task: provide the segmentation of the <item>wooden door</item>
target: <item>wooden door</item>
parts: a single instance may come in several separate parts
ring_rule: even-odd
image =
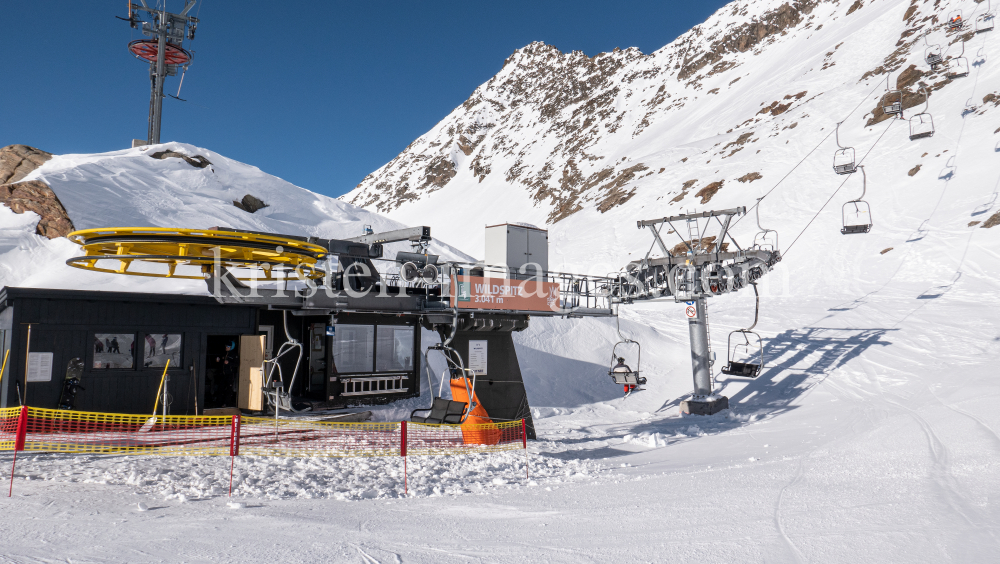
[[[259,411],[263,409],[263,371],[265,335],[241,335],[240,339],[239,360],[240,364],[239,371],[239,385],[238,408]]]

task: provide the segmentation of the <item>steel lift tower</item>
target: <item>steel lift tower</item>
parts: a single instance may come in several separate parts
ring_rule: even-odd
[[[182,47],[184,39],[193,40],[199,19],[189,15],[197,0],[185,0],[185,5],[181,13],[176,14],[150,7],[145,0],[139,0],[139,4],[129,3],[129,16],[127,20],[132,28],[141,29],[143,35],[150,38],[131,41],[128,45],[129,52],[137,58],[150,64],[151,93],[147,144],[158,144],[160,140],[164,83],[166,76],[176,76],[178,68],[182,67],[186,70],[192,59],[192,53]]]
[[[728,231],[733,218],[746,213],[745,206],[730,209],[686,214],[636,222],[639,229],[649,228],[655,240],[644,258],[627,265],[619,299],[626,304],[637,299],[657,299],[671,297],[677,302],[687,302],[686,312],[688,319],[694,389],[691,399],[681,403],[681,412],[708,415],[728,408],[728,398],[714,394],[712,375],[714,356],[711,350],[707,306],[707,297],[737,291],[753,284],[781,259],[776,231],[761,228],[751,247],[743,250]],[[676,234],[682,242],[672,249],[665,244],[663,235]],[[717,236],[705,236],[714,219],[718,226]],[[658,247],[663,257],[650,258],[653,247]],[[661,235],[665,226],[670,229]]]

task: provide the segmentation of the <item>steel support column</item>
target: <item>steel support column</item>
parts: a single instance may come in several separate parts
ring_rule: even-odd
[[[711,365],[709,339],[707,321],[707,303],[706,298],[700,297],[695,300],[696,316],[688,319],[691,351],[692,370],[694,386],[694,393],[695,398],[710,396],[712,392],[711,385]]]
[[[162,17],[159,24],[157,62],[150,65],[151,69],[152,90],[151,94],[149,126],[147,143],[156,144],[160,143],[160,135],[164,84],[166,75],[165,57],[166,53],[166,40],[168,21]]]
[[[711,415],[728,408],[728,398],[724,396],[713,396],[712,382],[711,377],[712,365],[707,316],[707,299],[703,296],[695,299],[696,316],[689,319],[689,329],[694,389],[691,399],[680,402],[680,411],[685,414],[706,415]]]

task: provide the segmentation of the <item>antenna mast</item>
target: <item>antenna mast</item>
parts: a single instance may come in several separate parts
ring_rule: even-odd
[[[151,95],[149,117],[149,125],[146,144],[158,144],[160,140],[164,83],[166,76],[176,76],[178,67],[182,67],[186,70],[192,59],[192,54],[181,46],[185,38],[193,40],[199,19],[188,14],[198,0],[185,0],[184,9],[178,14],[165,12],[166,1],[160,10],[149,6],[146,0],[139,0],[138,4],[130,2],[128,21],[132,28],[141,29],[143,35],[150,38],[131,41],[128,46],[129,51],[137,58],[150,63]]]

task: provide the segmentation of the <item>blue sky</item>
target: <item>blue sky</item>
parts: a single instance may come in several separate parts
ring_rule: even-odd
[[[495,74],[513,50],[539,40],[565,51],[581,50],[590,56],[619,47],[635,46],[648,53],[660,48],[725,4],[720,0],[599,2],[516,1],[494,2],[265,2],[261,0],[198,0],[200,23],[192,48],[196,53],[180,94],[188,103],[165,99],[162,141],[181,141],[211,149],[317,192],[337,197],[353,188],[364,176],[387,162],[461,103],[481,84]],[[52,1],[6,2],[3,7],[4,32],[0,36],[4,88],[0,90],[0,147],[20,142],[55,153],[90,153],[122,149],[146,135],[149,98],[148,66],[129,56],[125,44],[141,35],[113,16],[127,16],[124,0]],[[168,10],[179,11],[184,0],[166,0]],[[176,95],[178,78],[167,79],[166,90]]]

